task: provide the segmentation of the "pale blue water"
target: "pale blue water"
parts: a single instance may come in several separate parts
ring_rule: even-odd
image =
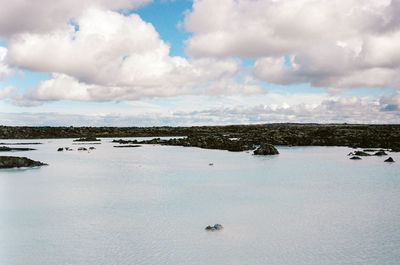
[[[400,264],[400,153],[389,154],[398,162],[392,164],[384,163],[384,157],[371,157],[358,161],[349,160],[347,155],[352,149],[339,147],[278,147],[281,155],[269,157],[257,157],[245,152],[238,153],[205,149],[148,145],[137,148],[113,148],[110,139],[104,139],[92,152],[57,152],[58,147],[69,146],[75,149],[83,145],[72,145],[72,139],[36,140],[46,144],[33,146],[37,151],[11,153],[49,163],[49,166],[35,169],[0,170],[0,264],[242,264]],[[220,222],[226,229],[216,232],[205,232],[204,227]]]

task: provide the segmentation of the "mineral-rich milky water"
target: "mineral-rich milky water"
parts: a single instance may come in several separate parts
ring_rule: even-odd
[[[278,147],[280,156],[258,157],[245,152],[232,152],[194,148],[148,145],[137,148],[114,148],[111,139],[102,139],[102,144],[72,145],[72,139],[49,140],[3,140],[2,142],[41,142],[45,144],[32,146],[37,151],[4,153],[0,155],[26,156],[50,164],[42,168],[0,170],[0,264],[206,264],[400,264],[400,153],[389,153],[398,162],[384,163],[385,157],[366,157],[359,161],[348,160],[349,147]],[[218,223],[224,226],[223,231],[207,232],[203,228]],[[92,152],[76,151],[79,146],[96,147]],[[71,146],[75,151],[57,152],[57,147]]]

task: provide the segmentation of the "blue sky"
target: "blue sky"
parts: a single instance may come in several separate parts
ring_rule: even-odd
[[[392,27],[393,31],[379,31],[379,27],[363,24],[377,16],[390,17],[397,7],[387,1],[362,4],[357,0],[348,1],[335,5],[323,2],[313,6],[310,0],[299,0],[298,4],[288,9],[291,1],[243,0],[240,4],[234,0],[215,1],[199,0],[194,3],[188,0],[131,0],[119,3],[105,3],[99,0],[91,0],[85,8],[63,0],[44,6],[39,1],[25,5],[7,1],[9,13],[0,14],[0,103],[0,113],[6,118],[0,124],[11,125],[64,125],[69,114],[68,125],[104,125],[129,126],[128,121],[136,120],[140,125],[189,125],[274,122],[315,122],[400,123],[400,92],[400,61],[395,43],[400,38],[399,21],[389,19],[384,27]],[[348,9],[360,10],[360,18],[353,18],[346,15]],[[336,17],[331,17],[333,8],[341,17],[342,24],[338,25]],[[27,14],[16,23],[14,19],[23,13]],[[72,20],[76,31],[68,31]],[[42,117],[40,122],[34,119],[35,115]],[[312,11],[325,16],[312,16]],[[63,16],[58,15],[61,9]]]

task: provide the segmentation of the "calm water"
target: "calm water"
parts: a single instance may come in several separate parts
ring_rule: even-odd
[[[270,157],[257,157],[245,152],[237,153],[205,149],[148,145],[137,148],[114,148],[109,139],[103,139],[101,145],[94,145],[97,149],[90,152],[57,152],[57,147],[70,146],[76,150],[80,145],[72,145],[72,139],[36,140],[45,144],[33,146],[37,151],[11,153],[16,156],[23,156],[49,163],[50,166],[34,169],[0,170],[0,264],[237,264],[400,264],[400,153],[390,154],[397,162],[392,164],[384,163],[382,157],[371,157],[356,162],[346,156],[352,149],[337,147],[278,147],[281,155]],[[205,232],[204,226],[222,223],[226,229],[218,232]]]

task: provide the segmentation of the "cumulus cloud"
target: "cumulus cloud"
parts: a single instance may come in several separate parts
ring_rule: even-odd
[[[7,63],[5,59],[6,59],[7,51],[8,53],[7,48],[3,47],[0,46],[0,81],[4,80],[7,76],[11,75],[12,71],[12,70]]]
[[[106,8],[113,10],[121,10],[134,8],[153,0],[114,0],[112,1],[104,0],[37,0],[33,1],[19,0],[0,0],[0,30],[0,36],[7,37],[12,36],[13,34],[25,32],[46,32],[65,25],[65,23],[72,19],[81,15],[87,8],[92,7]]]
[[[240,72],[240,62],[236,59],[230,58],[222,59],[208,58],[188,59],[177,56],[169,56],[169,45],[161,40],[157,32],[151,24],[144,21],[136,14],[126,16],[112,11],[92,8],[87,10],[75,20],[75,24],[60,28],[47,33],[23,33],[15,35],[9,40],[8,62],[12,65],[35,71],[52,73],[52,79],[41,82],[24,96],[16,99],[21,104],[27,105],[29,99],[34,104],[49,100],[68,99],[86,101],[97,101],[135,99],[143,97],[163,97],[187,94],[195,94],[201,91],[216,91],[219,84],[226,84],[234,88],[229,92],[246,93],[260,93],[264,91],[254,81],[250,84],[237,84],[233,77]],[[221,88],[219,94],[226,92],[226,87]]]
[[[255,58],[254,75],[259,79],[278,84],[310,83],[317,87],[325,87],[333,91],[361,87],[388,87],[400,82],[400,50],[398,46],[400,39],[400,0],[349,0],[345,1],[315,0],[223,0],[219,1],[207,0],[194,1],[193,11],[186,16],[185,27],[194,34],[187,41],[187,50],[189,54],[199,57],[208,56],[224,57],[237,56]],[[286,62],[289,56],[290,64]]]

